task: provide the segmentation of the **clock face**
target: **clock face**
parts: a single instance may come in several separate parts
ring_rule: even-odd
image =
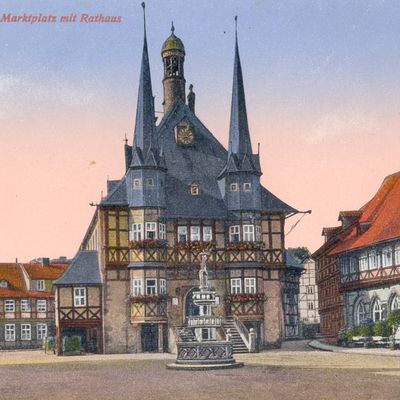
[[[177,143],[183,145],[192,145],[194,142],[194,130],[192,126],[188,125],[184,125],[182,126],[178,126],[177,129]]]

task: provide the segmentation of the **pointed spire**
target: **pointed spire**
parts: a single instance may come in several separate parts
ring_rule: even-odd
[[[234,68],[233,81],[232,96],[229,141],[229,153],[240,154],[248,153],[252,154],[252,150],[249,132],[247,115],[243,79],[240,59],[238,46],[237,27],[237,16],[235,16],[235,51]]]
[[[136,118],[133,144],[133,148],[137,147],[141,149],[143,153],[147,152],[152,146],[152,138],[155,132],[155,123],[154,100],[152,90],[150,69],[147,42],[146,29],[145,2],[142,3],[144,23],[144,37],[142,58],[137,103]]]

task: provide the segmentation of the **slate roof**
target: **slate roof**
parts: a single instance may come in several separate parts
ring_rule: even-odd
[[[237,35],[235,45],[235,55],[229,140],[229,150],[226,150],[183,101],[179,99],[171,110],[164,116],[159,125],[155,127],[154,108],[146,36],[145,32],[133,145],[130,168],[153,167],[167,169],[165,186],[166,202],[165,218],[201,218],[224,219],[228,218],[228,212],[224,199],[224,195],[217,178],[224,174],[238,170],[261,175],[259,156],[253,155],[248,125],[243,79],[238,47]],[[127,191],[128,181],[125,176],[117,183],[112,183],[111,190],[101,202],[103,206],[113,205],[128,206]],[[293,208],[262,187],[261,194],[262,212],[280,212],[287,214],[298,212]],[[187,123],[194,127],[195,137],[194,145],[189,146],[177,145],[175,137],[175,127],[182,122]],[[200,188],[200,195],[192,195],[190,188],[192,184],[198,184]],[[128,162],[130,157],[127,153],[129,146],[125,145],[125,157]]]
[[[166,201],[167,205],[166,218],[177,218],[181,217],[226,219],[227,211],[218,183],[217,178],[225,166],[228,155],[227,151],[189,108],[179,99],[174,107],[164,117],[157,128],[157,140],[162,145],[167,169],[166,178]],[[263,211],[278,212],[289,214],[298,211],[281,200],[265,188],[261,190]],[[183,120],[188,121],[195,128],[195,144],[191,146],[181,146],[176,143],[174,130],[176,125]],[[113,190],[101,201],[101,205],[117,205],[124,206],[128,205],[125,177],[117,184],[113,183]],[[191,183],[198,183],[200,187],[200,194],[196,196],[191,195],[190,188]]]
[[[55,282],[55,285],[76,285],[95,284],[97,285],[102,283],[99,265],[98,252],[94,251],[80,250],[76,255],[72,261],[68,268],[62,277]]]
[[[295,256],[290,250],[286,250],[285,252],[286,262],[286,266],[290,268],[294,268],[303,270],[304,268],[304,267],[300,259]]]
[[[236,32],[235,45],[235,49],[234,68],[231,107],[229,138],[229,153],[240,154],[252,154],[252,150],[248,124],[243,79],[241,64],[239,53],[237,34]]]
[[[330,254],[336,254],[366,247],[386,241],[395,239],[400,237],[400,215],[399,211],[400,197],[400,171],[386,177],[378,191],[371,200],[358,210],[359,217],[351,226],[347,228],[347,233],[330,252]],[[366,230],[361,228],[365,226]]]

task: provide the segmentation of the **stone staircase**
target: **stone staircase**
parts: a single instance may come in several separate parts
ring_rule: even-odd
[[[239,333],[236,326],[235,322],[233,318],[226,318],[223,323],[223,327],[226,333],[229,328],[230,330],[232,340],[233,352],[234,353],[248,353],[249,351],[247,347]]]
[[[195,342],[196,340],[196,338],[194,334],[193,329],[183,326],[179,327],[177,327],[177,334],[180,342]]]

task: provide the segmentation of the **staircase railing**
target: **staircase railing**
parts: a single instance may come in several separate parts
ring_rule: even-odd
[[[233,317],[235,326],[238,332],[247,348],[250,353],[251,350],[249,335],[249,332],[246,327],[243,323],[238,317],[234,315]]]

